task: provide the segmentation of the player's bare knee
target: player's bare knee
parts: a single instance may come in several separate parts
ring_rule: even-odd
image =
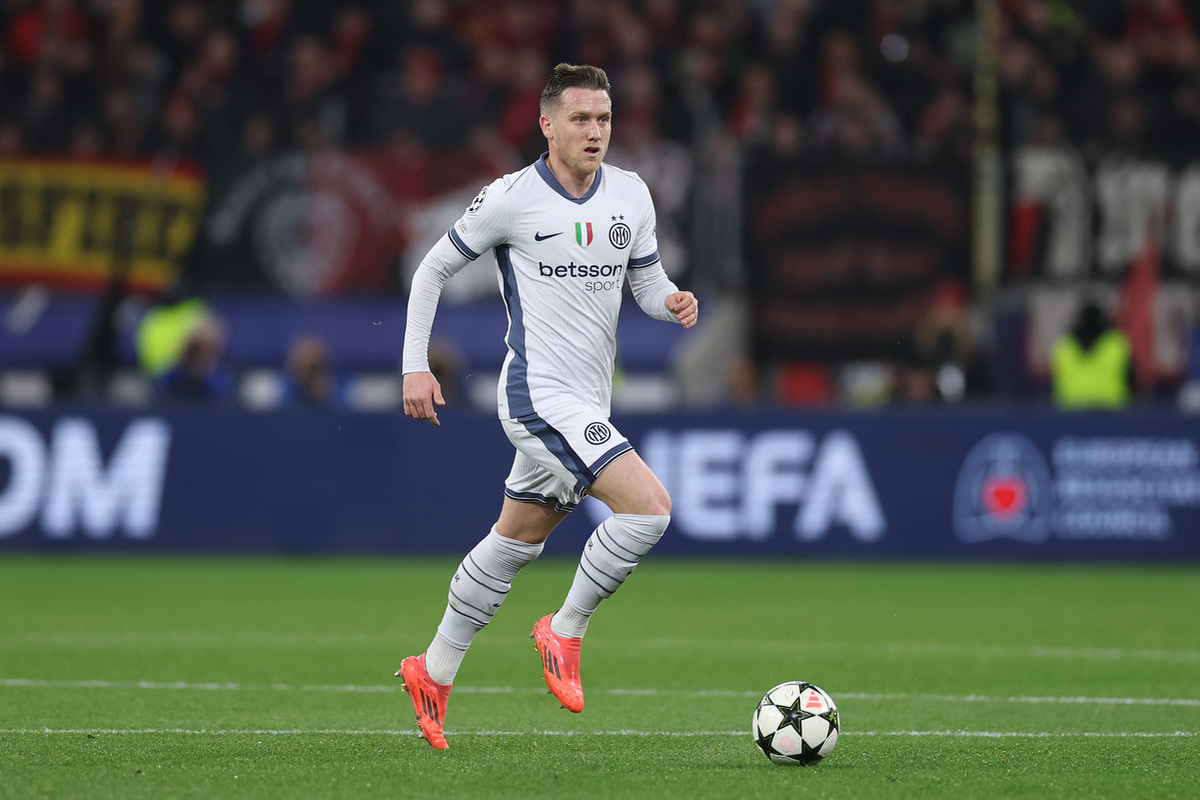
[[[645,516],[664,516],[669,517],[672,512],[672,503],[671,498],[665,487],[656,481],[651,481],[648,485],[644,485],[641,490],[633,497],[629,497],[629,512]]]
[[[664,491],[655,496],[641,513],[650,516],[664,516],[669,517],[672,512],[672,505],[670,496]]]

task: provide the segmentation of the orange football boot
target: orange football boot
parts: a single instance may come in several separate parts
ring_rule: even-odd
[[[408,693],[416,715],[417,724],[421,734],[434,749],[449,749],[444,734],[443,727],[451,685],[443,685],[435,682],[428,674],[425,664],[425,653],[417,657],[408,657],[402,660],[399,670],[394,674],[403,679],[402,689]]]
[[[580,658],[582,639],[560,637],[553,633],[550,625],[551,615],[547,615],[536,623],[531,634],[542,661],[545,682],[551,692],[559,701],[563,707],[575,713],[580,713],[585,705],[580,675]]]

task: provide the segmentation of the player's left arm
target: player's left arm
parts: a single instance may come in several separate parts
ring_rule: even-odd
[[[635,299],[644,312],[655,318],[667,321],[677,321],[687,328],[693,327],[698,319],[698,301],[691,291],[682,291],[667,277],[660,264],[654,264],[653,266],[629,270],[629,284]]]
[[[657,229],[656,215],[648,189],[643,194],[642,216],[631,253],[637,253],[629,261],[628,282],[635,299],[644,312],[655,318],[667,321],[677,321],[685,328],[692,328],[698,320],[698,301],[691,292],[682,291],[667,277],[659,258],[656,233]]]

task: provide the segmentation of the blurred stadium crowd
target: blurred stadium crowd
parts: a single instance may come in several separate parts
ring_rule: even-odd
[[[403,138],[430,149],[462,147],[478,136],[522,164],[544,149],[534,120],[548,65],[561,60],[602,64],[620,89],[614,98],[624,126],[649,123],[657,137],[690,142],[698,102],[711,102],[738,142],[892,153],[967,146],[966,80],[973,32],[973,4],[956,0],[851,2],[723,0],[716,2],[571,0],[360,0],[343,4],[322,0],[9,0],[4,8],[3,147],[5,153],[69,152],[78,156],[184,154],[218,170],[229,160],[262,156],[276,149],[365,145]]]
[[[298,323],[274,364],[238,361],[239,327],[220,307],[228,293],[271,298],[314,318],[346,296],[396,298],[431,237],[443,233],[480,184],[529,162],[545,149],[535,118],[547,70],[558,61],[599,64],[613,79],[616,124],[610,162],[641,172],[657,197],[664,262],[677,280],[708,296],[711,334],[661,356],[660,375],[631,406],[723,403],[867,404],[1049,397],[1053,347],[1088,300],[1103,306],[1130,338],[1138,398],[1177,396],[1189,383],[1200,251],[1200,2],[1191,0],[564,0],[6,0],[0,12],[0,157],[5,165],[39,160],[194,162],[203,174],[207,205],[196,239],[162,296],[95,291],[99,317],[71,370],[98,359],[105,382],[128,361],[114,341],[126,329],[147,386],[193,399],[220,395],[269,407],[296,392],[270,377],[343,369],[354,362],[354,341],[323,341]],[[947,261],[906,313],[887,347],[817,353],[762,348],[762,263],[746,244],[759,236],[749,198],[773,196],[748,176],[764,173],[861,178],[898,165],[926,176],[954,176],[963,217],[972,220],[944,246]],[[246,197],[297,154],[310,166],[299,184],[319,183],[331,153],[368,175],[382,175],[389,217],[374,234],[384,267],[364,255],[340,277],[323,282],[262,255],[265,224],[230,245]],[[177,314],[159,337],[179,339],[151,369],[144,358],[147,315],[198,297],[216,320]],[[394,408],[395,390],[354,391],[325,376],[320,401]],[[999,164],[1000,218],[980,219],[978,171],[990,156]],[[206,371],[226,365],[221,379],[179,382],[164,376],[207,347]],[[5,307],[27,311],[32,279],[6,280]],[[976,241],[993,227],[995,267],[981,271]],[[446,302],[471,304],[493,280],[464,283]],[[77,375],[54,383],[60,395],[79,391]],[[464,367],[450,342],[444,362],[450,371]],[[275,228],[330,225],[288,217]],[[354,249],[332,231],[330,248]]]

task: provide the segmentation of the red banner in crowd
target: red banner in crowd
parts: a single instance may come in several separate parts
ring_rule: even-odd
[[[441,195],[468,186],[473,193],[504,170],[469,151],[428,151],[398,146],[307,155],[299,152],[287,153],[259,163],[241,175],[214,202],[204,233],[200,258],[207,279],[214,285],[268,288],[294,297],[307,298],[358,292],[375,293],[398,292],[402,286],[398,260],[413,239],[413,216]]]
[[[69,289],[96,289],[121,276],[129,290],[154,293],[174,283],[192,253],[204,208],[206,192],[205,180],[195,164],[171,160],[87,161],[64,159],[0,160],[0,285],[17,286],[36,284]]]
[[[760,162],[747,168],[744,231],[747,267],[754,304],[754,336],[757,355],[767,360],[833,362],[848,359],[883,359],[903,357],[909,351],[917,324],[949,282],[958,282],[966,275],[968,219],[965,168],[904,165],[853,166],[803,162]]]

